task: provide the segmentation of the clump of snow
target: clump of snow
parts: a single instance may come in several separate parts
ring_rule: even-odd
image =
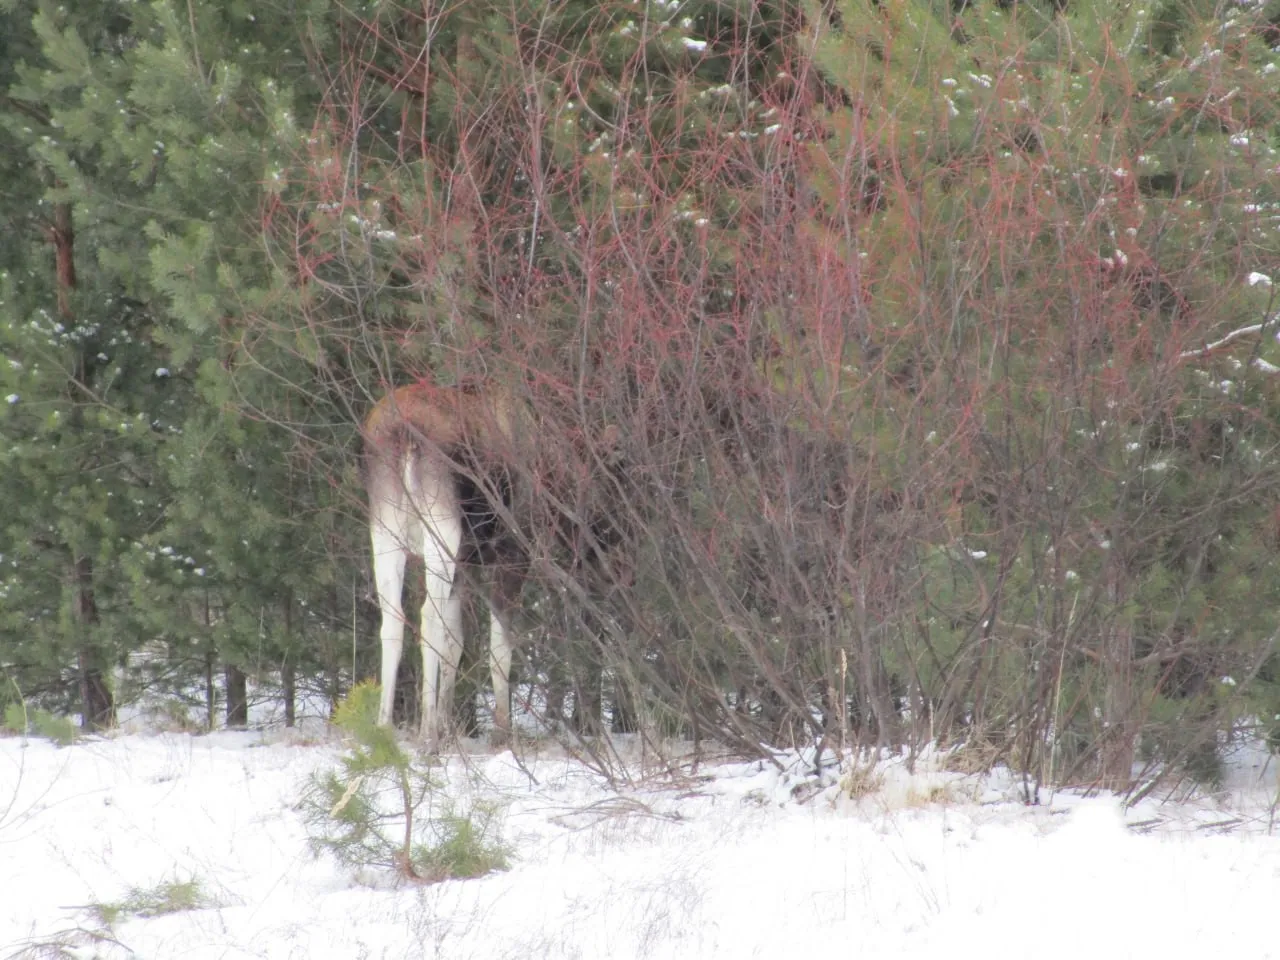
[[[121,919],[113,932],[121,947],[103,941],[83,956],[214,957],[723,958],[849,955],[918,958],[991,955],[993,942],[1023,944],[1038,958],[1268,956],[1274,949],[1274,882],[1280,847],[1267,814],[1277,784],[1264,751],[1233,759],[1230,796],[1177,806],[1148,799],[1126,811],[1115,798],[1042,793],[1040,806],[1024,806],[1025,786],[1010,773],[974,777],[949,770],[947,756],[885,757],[865,769],[850,761],[815,779],[812,755],[689,768],[678,784],[647,782],[617,792],[578,763],[555,752],[449,757],[438,772],[448,794],[498,803],[504,839],[516,849],[512,869],[480,879],[417,887],[375,875],[353,876],[310,852],[295,802],[309,773],[334,763],[340,748],[321,727],[304,736],[255,733],[124,735],[59,749],[43,741],[0,738],[0,943],[21,948],[87,922],[84,908],[175,877],[197,879],[216,905],[160,917]]]

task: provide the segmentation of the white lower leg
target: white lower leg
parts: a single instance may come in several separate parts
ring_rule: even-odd
[[[462,652],[461,593],[450,580],[430,574],[427,578],[427,596],[422,609],[421,640],[423,667],[422,737],[431,740],[442,736],[449,726],[454,686]]]
[[[501,739],[510,735],[511,729],[510,690],[510,674],[512,663],[512,648],[509,634],[496,612],[491,612],[490,623],[490,665],[493,690],[495,699],[494,718],[494,738]]]
[[[394,700],[399,662],[402,654],[403,644],[403,622],[397,631],[388,631],[385,614],[381,642],[381,681],[378,720],[379,725],[392,726]]]
[[[393,717],[393,707],[399,662],[402,654],[405,620],[401,604],[401,596],[406,558],[404,551],[397,545],[375,535],[373,558],[375,581],[381,612],[381,685],[378,724],[390,727]]]

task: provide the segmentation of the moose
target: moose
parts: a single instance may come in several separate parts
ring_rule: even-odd
[[[529,409],[504,389],[469,386],[441,386],[420,382],[390,391],[378,401],[363,423],[366,491],[369,497],[373,571],[381,618],[381,693],[378,722],[390,726],[406,621],[401,602],[409,557],[423,559],[425,586],[419,638],[422,657],[421,736],[432,744],[447,734],[455,684],[463,647],[461,580],[465,577],[476,582],[488,581],[486,591],[490,610],[489,663],[495,701],[493,739],[502,743],[511,733],[510,692],[514,618],[529,568],[528,549],[512,527],[517,507],[516,491],[532,431]],[[562,514],[558,540],[572,541],[575,555],[591,554],[615,530],[597,519],[593,524]],[[610,449],[617,441],[616,427],[603,432],[600,445]]]

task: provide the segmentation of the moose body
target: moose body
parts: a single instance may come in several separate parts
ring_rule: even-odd
[[[510,734],[510,673],[512,661],[512,620],[524,579],[526,564],[506,525],[512,498],[511,467],[517,438],[515,408],[502,394],[417,384],[395,389],[380,400],[365,421],[366,468],[374,576],[381,614],[381,692],[379,724],[390,725],[405,626],[402,598],[406,565],[411,556],[423,558],[425,586],[419,637],[422,656],[421,727],[423,737],[433,742],[448,732],[454,686],[463,647],[461,577],[466,568],[484,565],[489,573],[490,665],[495,702],[494,737],[501,740]]]

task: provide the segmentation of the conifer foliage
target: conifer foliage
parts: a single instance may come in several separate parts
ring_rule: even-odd
[[[7,685],[96,726],[111,723],[114,696],[151,687],[204,704],[213,723],[213,671],[227,674],[227,720],[244,723],[245,671],[316,664],[299,650],[306,614],[291,578],[299,569],[296,515],[314,485],[295,481],[278,438],[247,420],[228,375],[226,320],[254,308],[255,286],[268,276],[256,230],[268,110],[287,110],[279,87],[307,71],[296,18],[276,20],[224,4],[156,5],[123,10],[116,4],[16,4],[7,7],[4,111],[7,223],[4,239],[5,454],[11,494],[5,498]]]

